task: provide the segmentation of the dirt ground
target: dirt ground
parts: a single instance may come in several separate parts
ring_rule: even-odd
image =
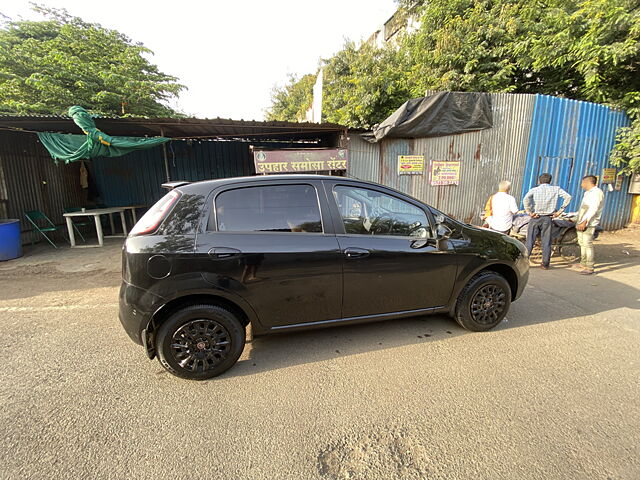
[[[237,366],[215,380],[194,383],[170,376],[128,339],[117,319],[117,297],[120,278],[120,243],[111,239],[104,248],[54,250],[43,245],[27,250],[23,258],[0,264],[0,327],[3,333],[0,367],[0,479],[106,478],[361,479],[575,479],[640,479],[640,227],[604,234],[596,243],[598,274],[590,277],[579,276],[557,261],[549,272],[534,268],[524,296],[513,305],[506,321],[493,331],[483,334],[466,332],[443,315],[258,338],[248,344]]]

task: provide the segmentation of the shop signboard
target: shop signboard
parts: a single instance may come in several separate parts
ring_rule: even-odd
[[[269,174],[303,172],[324,171],[335,171],[346,170],[348,158],[348,150],[340,148],[334,148],[330,149],[294,149],[266,150],[258,149],[254,150],[254,161],[256,173],[261,174]]]

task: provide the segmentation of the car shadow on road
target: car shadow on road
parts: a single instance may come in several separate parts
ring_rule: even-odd
[[[247,344],[248,355],[243,355],[237,365],[227,372],[224,376],[236,376],[251,375],[267,371],[290,367],[296,365],[317,362],[379,350],[383,350],[421,343],[446,340],[469,332],[463,329],[452,319],[446,315],[433,315],[388,321],[320,329],[257,337]]]
[[[436,315],[356,325],[329,328],[258,337],[247,345],[247,350],[236,366],[223,376],[237,376],[252,375],[297,365],[318,362],[362,353],[395,348],[422,343],[442,342],[461,335],[476,335],[478,343],[482,341],[483,336],[510,329],[524,328],[546,323],[591,316],[617,309],[640,310],[640,290],[631,285],[610,279],[603,275],[581,276],[566,266],[561,265],[546,271],[532,267],[530,282],[521,299],[513,303],[505,321],[493,330],[485,333],[475,333],[466,331],[447,315]],[[638,265],[637,259],[619,267],[630,269]]]

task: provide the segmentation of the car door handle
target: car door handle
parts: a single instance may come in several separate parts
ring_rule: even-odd
[[[351,247],[344,249],[343,252],[346,258],[362,258],[368,256],[370,253],[370,251],[366,249],[354,247]]]
[[[209,250],[208,254],[211,258],[216,259],[224,259],[236,256],[242,253],[240,250],[234,248],[222,247],[214,247]]]

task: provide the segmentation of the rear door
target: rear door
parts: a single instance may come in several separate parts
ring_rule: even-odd
[[[206,231],[197,236],[197,252],[200,257],[206,258],[204,276],[212,285],[238,293],[254,310],[265,328],[340,319],[342,295],[341,254],[328,212],[325,194],[319,195],[322,183],[313,181],[261,181],[224,187],[214,191],[209,201],[211,212]]]
[[[371,186],[336,182],[326,182],[327,192],[334,216],[339,224],[335,225],[338,240],[343,257],[343,317],[348,318],[360,316],[433,309],[447,305],[457,272],[457,258],[453,249],[438,249],[433,235],[431,215],[424,207],[408,199],[397,196]]]

